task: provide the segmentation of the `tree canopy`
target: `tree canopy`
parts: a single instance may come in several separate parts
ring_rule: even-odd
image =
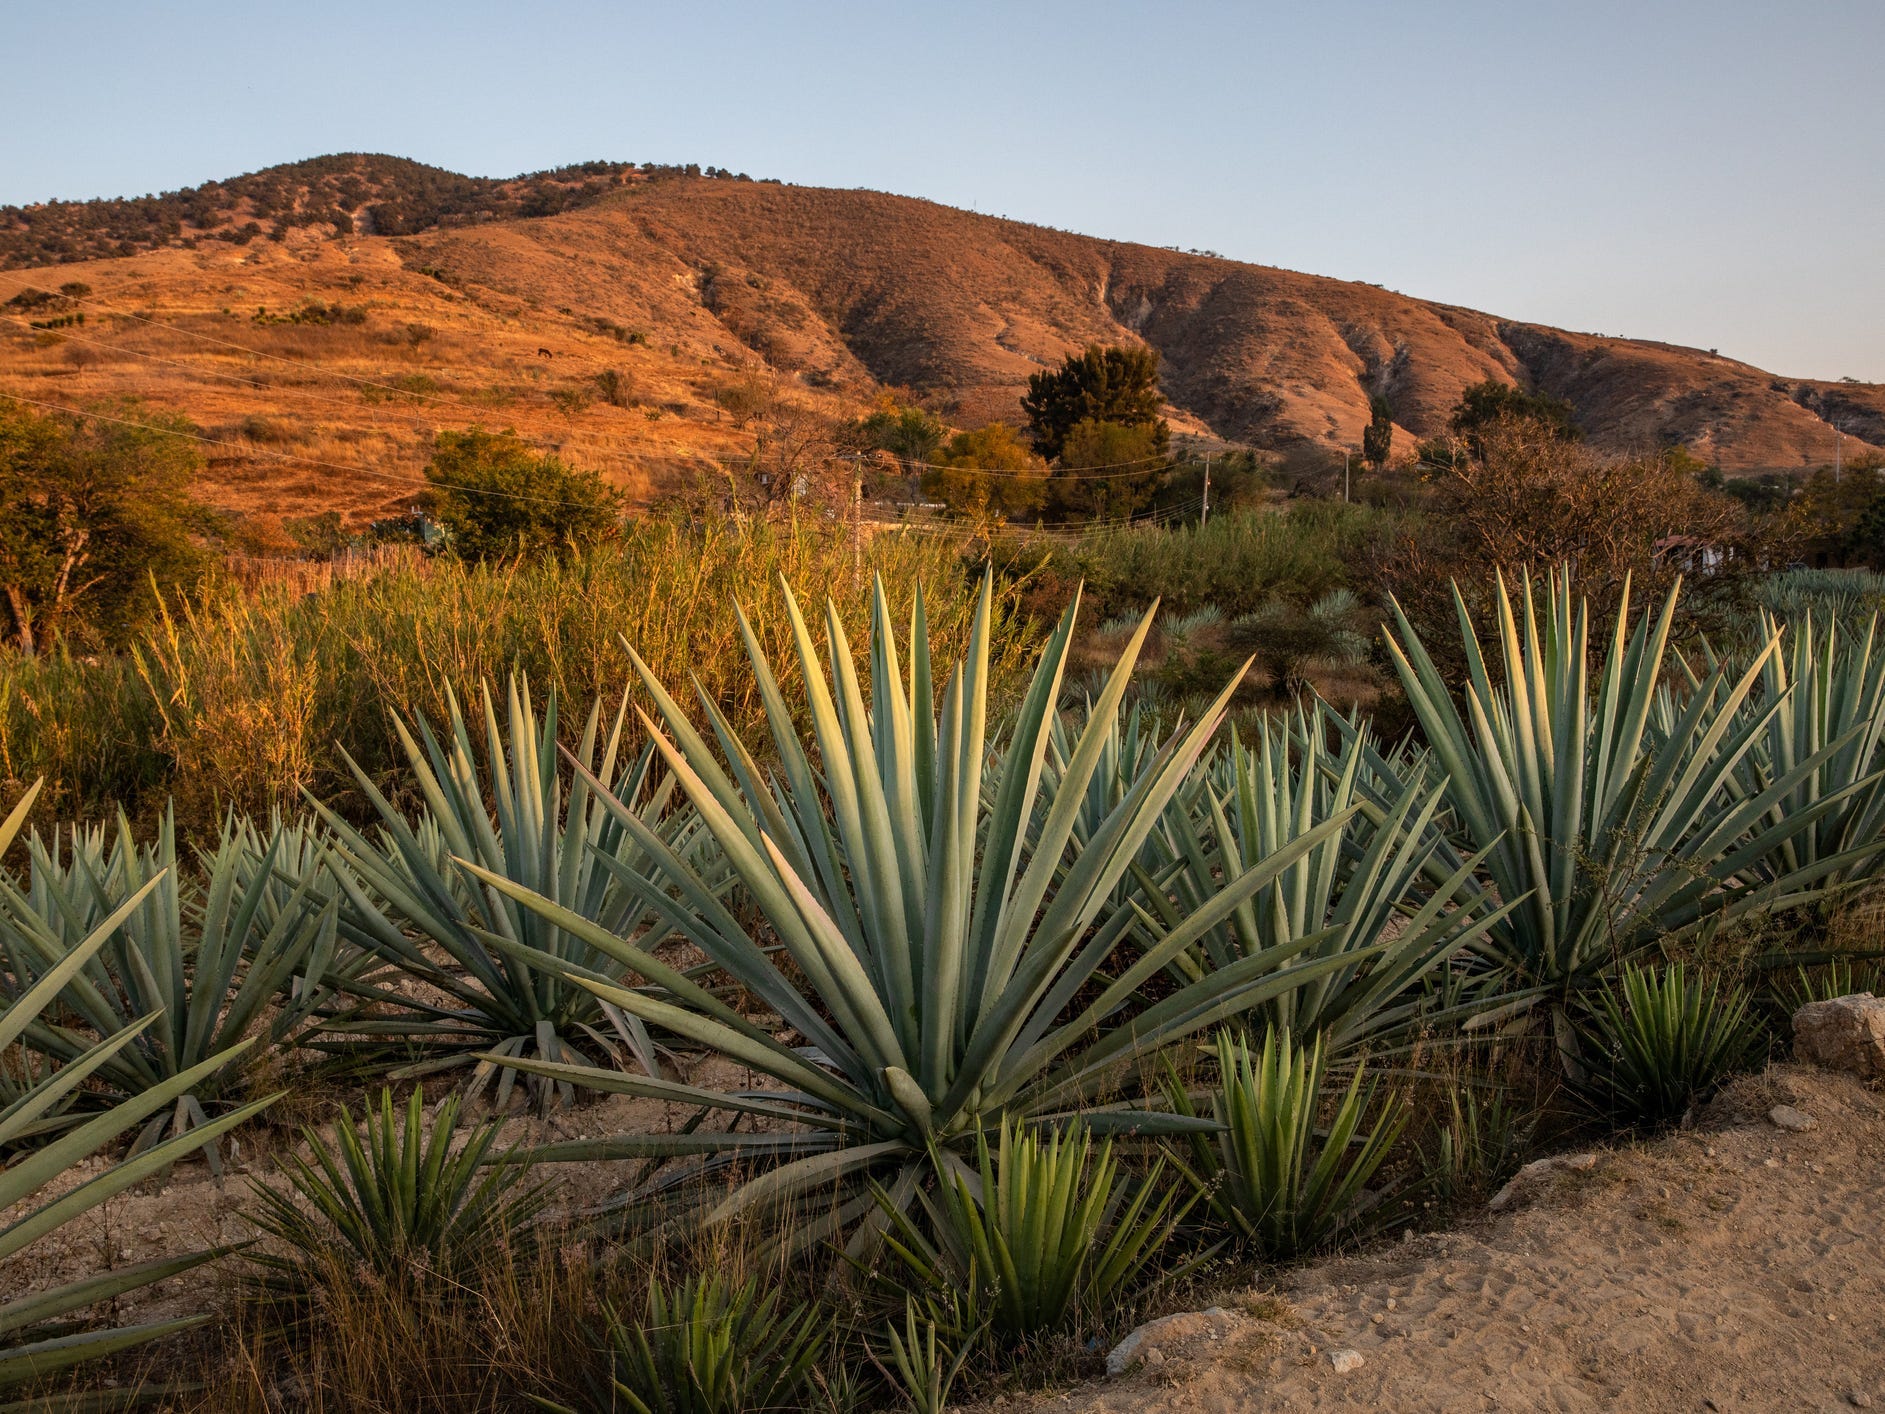
[[[452,551],[465,559],[499,559],[584,547],[605,538],[620,523],[621,497],[595,472],[577,468],[554,456],[537,453],[512,432],[490,433],[477,429],[461,432],[439,432],[425,475],[432,488],[426,493],[427,508],[445,532]]]
[[[1043,504],[1047,486],[1046,466],[1011,425],[999,422],[955,434],[935,455],[922,483],[926,494],[946,503],[953,509],[980,516],[994,515],[1011,516],[1037,511]]]
[[[110,418],[38,413],[23,404],[0,398],[0,586],[8,640],[30,652],[65,634],[90,642],[112,642],[156,607],[156,592],[193,587],[211,563],[202,541],[216,529],[211,517],[191,498],[191,485],[203,462],[188,420],[128,403],[113,406]]]
[[[1049,459],[1060,458],[1069,435],[1082,422],[1106,423],[1148,431],[1152,456],[1164,456],[1169,444],[1169,427],[1161,415],[1163,399],[1158,387],[1159,353],[1153,349],[1093,344],[1080,353],[1065,356],[1061,368],[1032,375],[1021,403],[1036,450]]]
[[[1510,420],[1529,422],[1556,439],[1568,442],[1581,441],[1582,433],[1574,421],[1572,405],[1567,401],[1539,392],[1529,392],[1513,384],[1490,379],[1466,388],[1449,421],[1450,431],[1474,445],[1475,455],[1480,432],[1495,424]]]

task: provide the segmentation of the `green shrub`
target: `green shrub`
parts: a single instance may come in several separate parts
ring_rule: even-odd
[[[595,472],[574,468],[556,457],[537,454],[513,433],[494,434],[476,430],[439,433],[426,471],[428,508],[445,532],[451,551],[467,560],[510,559],[594,545],[618,529],[621,516],[621,496]],[[578,411],[585,397],[573,389],[554,392],[567,415]]]
[[[1536,1116],[1527,1116],[1505,1091],[1494,1089],[1483,1097],[1478,1088],[1462,1084],[1448,1091],[1448,1113],[1437,1129],[1431,1150],[1423,1147],[1420,1157],[1426,1188],[1440,1204],[1450,1204],[1466,1199],[1483,1199],[1520,1168],[1536,1128]]]
[[[1675,1121],[1737,1071],[1751,1064],[1761,1048],[1760,1032],[1750,1016],[1748,995],[1736,986],[1726,990],[1690,977],[1681,962],[1662,968],[1625,967],[1620,984],[1597,992],[1585,1033],[1589,1056],[1585,1090],[1591,1101],[1616,1123],[1658,1125]]]

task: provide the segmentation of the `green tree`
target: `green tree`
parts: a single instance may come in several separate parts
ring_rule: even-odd
[[[858,422],[856,427],[857,439],[864,449],[886,451],[906,461],[929,462],[946,436],[946,428],[938,418],[920,407],[899,404],[887,395],[879,399],[872,412]]]
[[[1479,434],[1488,427],[1510,421],[1532,422],[1560,441],[1579,442],[1583,435],[1574,420],[1572,406],[1568,401],[1537,392],[1528,392],[1514,384],[1489,379],[1466,389],[1449,420],[1450,431],[1468,442],[1474,453],[1478,455]]]
[[[1062,458],[1065,443],[1075,427],[1084,422],[1109,423],[1148,431],[1153,455],[1164,456],[1169,444],[1169,427],[1161,415],[1163,400],[1158,384],[1160,355],[1153,349],[1093,344],[1080,353],[1066,355],[1061,368],[1032,375],[1021,403],[1036,450],[1049,459]]]
[[[953,509],[977,515],[1019,515],[1039,510],[1045,500],[1048,475],[1043,461],[1035,455],[1012,426],[999,422],[956,434],[936,454],[923,480],[924,493],[948,504]]]
[[[426,493],[427,509],[445,531],[452,550],[465,559],[495,559],[586,547],[604,538],[620,524],[621,497],[598,473],[573,467],[553,455],[537,454],[513,432],[493,433],[477,430],[439,433],[425,474],[432,488]]]
[[[65,634],[90,642],[109,642],[121,636],[157,607],[154,592],[193,587],[211,564],[204,542],[216,525],[189,493],[203,460],[187,419],[126,403],[113,407],[113,418],[40,414],[22,404],[0,399],[0,599],[4,599],[8,639],[29,653]]]
[[[1391,449],[1393,428],[1392,411],[1386,399],[1377,394],[1370,398],[1371,418],[1363,437],[1362,450],[1363,459],[1378,472],[1387,464]]]
[[[1122,519],[1146,508],[1156,490],[1162,473],[1170,467],[1165,457],[1165,439],[1159,435],[1163,427],[1132,426],[1089,418],[1073,425],[1065,438],[1057,468],[1048,481],[1048,505],[1056,517],[1066,519]]]

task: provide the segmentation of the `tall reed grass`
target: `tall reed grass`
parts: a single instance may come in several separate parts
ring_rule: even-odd
[[[1357,572],[1393,532],[1394,514],[1372,507],[1305,500],[1285,510],[1243,510],[1213,518],[1204,526],[1187,525],[1166,529],[1119,527],[1096,531],[1054,553],[1074,577],[1083,578],[1106,607],[1140,608],[1156,597],[1180,612],[1213,604],[1229,616],[1252,612],[1276,594],[1305,604],[1332,590],[1356,585]]]
[[[634,521],[617,542],[584,557],[497,567],[412,559],[305,591],[299,584],[224,585],[141,633],[126,653],[90,659],[65,652],[0,658],[0,792],[46,776],[41,818],[94,814],[121,803],[135,815],[150,815],[174,795],[183,828],[199,833],[229,807],[257,813],[311,791],[347,814],[362,806],[339,749],[343,746],[373,777],[390,781],[401,758],[389,724],[392,713],[444,718],[448,691],[470,699],[481,679],[500,680],[514,665],[573,702],[622,693],[630,675],[619,637],[626,635],[658,675],[679,685],[694,680],[741,728],[758,727],[764,715],[741,646],[733,602],[739,599],[768,654],[791,653],[790,627],[774,584],[781,577],[810,603],[831,595],[852,625],[866,623],[872,575],[882,576],[892,603],[906,605],[921,581],[932,627],[956,651],[966,640],[975,587],[955,543],[886,533],[857,552],[843,529],[819,521],[755,522],[663,516]],[[1012,683],[1029,633],[1020,616],[1005,608],[997,635],[999,675]]]

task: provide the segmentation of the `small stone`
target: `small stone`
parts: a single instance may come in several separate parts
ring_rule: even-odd
[[[1396,1310],[1397,1305],[1396,1298],[1388,1297],[1385,1302],[1385,1308],[1390,1311]]]
[[[1146,1347],[1143,1359],[1143,1364],[1149,1367],[1155,1367],[1162,1366],[1165,1362],[1165,1357],[1162,1351],[1156,1346]]]
[[[1365,1362],[1361,1353],[1353,1349],[1330,1350],[1328,1358],[1335,1372],[1339,1374],[1346,1374],[1361,1367]]]
[[[1781,1164],[1779,1159],[1770,1157],[1763,1161],[1763,1166],[1769,1168],[1779,1168]]]
[[[1796,1133],[1812,1131],[1818,1128],[1818,1121],[1808,1113],[1788,1105],[1778,1105],[1769,1110],[1767,1117],[1770,1123],[1783,1130]]]
[[[1848,1392],[1845,1397],[1848,1404],[1858,1408],[1869,1408],[1873,1407],[1874,1402],[1872,1397],[1862,1390],[1855,1389]]]
[[[1386,1318],[1384,1313],[1380,1312],[1375,1312],[1370,1319],[1372,1323],[1376,1325],[1382,1324]]]

